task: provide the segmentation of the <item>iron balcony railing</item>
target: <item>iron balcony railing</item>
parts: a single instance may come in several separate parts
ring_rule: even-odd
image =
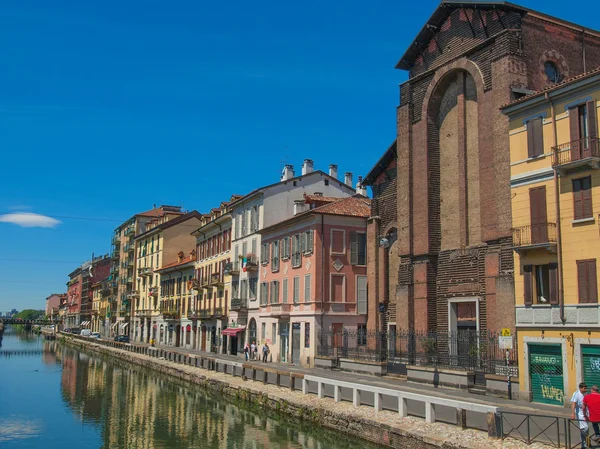
[[[159,291],[158,287],[151,287],[149,290],[150,297],[151,296],[157,297],[159,293]]]
[[[210,318],[211,314],[211,311],[207,309],[203,309],[199,311],[199,315],[201,319],[206,319]]]
[[[593,158],[600,158],[600,139],[587,137],[587,138],[576,140],[553,147],[553,156],[552,163],[553,167],[557,167]]]
[[[112,237],[111,243],[114,245],[116,245],[120,244],[121,240],[120,234],[119,236],[118,234]]]
[[[219,272],[211,274],[210,283],[213,286],[223,286],[224,284],[224,282]]]
[[[214,318],[218,318],[222,316],[223,316],[223,308],[221,307],[215,307],[212,316],[216,317]]]
[[[556,227],[556,223],[542,223],[540,224],[528,225],[514,228],[512,229],[513,239],[513,247],[520,247],[537,245],[553,243],[557,243]]]
[[[224,270],[223,268],[224,275],[238,275],[240,270],[239,266],[239,262],[229,262],[224,265]]]
[[[247,307],[247,302],[248,304],[247,298],[237,297],[232,297],[230,306],[231,310],[237,310],[246,309]]]
[[[135,247],[136,246],[132,243],[128,243],[124,245],[123,250],[126,252],[133,252]]]
[[[135,228],[133,226],[129,226],[131,227],[126,228],[123,235],[128,236],[134,235],[135,231]]]

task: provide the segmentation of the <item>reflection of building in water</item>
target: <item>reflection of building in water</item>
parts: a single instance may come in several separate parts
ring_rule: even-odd
[[[53,365],[57,363],[56,349],[57,345],[56,341],[44,341],[43,348],[43,352],[42,359],[43,363],[49,365]]]

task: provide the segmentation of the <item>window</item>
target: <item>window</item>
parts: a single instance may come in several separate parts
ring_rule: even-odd
[[[300,280],[299,276],[297,276],[293,278],[293,301],[296,305],[299,301],[299,296]]]
[[[277,281],[273,281],[271,282],[270,293],[270,302],[271,304],[275,304],[279,303],[279,282]]]
[[[331,230],[331,237],[330,252],[332,253],[341,254],[345,254],[345,230]]]
[[[360,345],[366,345],[367,343],[367,329],[366,324],[359,324],[357,327],[357,344]]]
[[[234,265],[238,262],[239,256],[239,247],[237,244],[234,249],[234,257],[233,261]]]
[[[240,281],[239,298],[244,299],[246,299],[248,296],[248,280],[244,279]]]
[[[254,278],[249,278],[249,297],[252,299],[256,299],[257,295],[257,291],[258,279],[257,277],[252,277]]]
[[[591,259],[589,260],[581,260],[577,261],[578,290],[579,296],[579,303],[598,303],[597,290],[596,261],[596,259]]]
[[[544,265],[527,265],[523,267],[524,285],[524,299],[525,305],[538,304],[558,304],[558,287],[557,266],[556,262]]]
[[[528,156],[530,158],[536,157],[544,154],[543,141],[543,122],[542,117],[537,117],[532,119],[527,122]]]
[[[273,323],[272,326],[272,344],[276,344],[277,328],[277,323]]]
[[[260,303],[262,306],[267,305],[268,297],[268,285],[266,282],[262,282],[261,284],[260,297]]]
[[[246,215],[247,211],[242,211],[241,216],[241,228],[242,236],[248,235],[247,234],[247,230]]]
[[[283,303],[287,303],[288,301],[288,280],[286,277],[284,280],[283,278],[282,289],[282,301]]]
[[[301,234],[297,234],[292,237],[292,267],[295,268],[300,267],[302,262],[301,261]]]
[[[281,246],[280,250],[281,254],[281,260],[289,260],[290,256],[290,237],[286,237],[281,240]]]
[[[308,274],[304,276],[304,301],[306,302],[310,302],[311,300],[311,276],[312,275]]]
[[[257,251],[257,239],[252,239],[251,246],[251,250],[252,254],[256,255]]]
[[[264,341],[266,338],[266,323],[262,323],[261,326],[261,341]]]
[[[331,287],[330,301],[335,302],[344,302],[344,293],[345,275],[333,275],[332,273],[331,278],[330,289]]]
[[[268,243],[265,243],[261,244],[261,251],[260,258],[261,264],[265,265],[268,263],[269,257],[269,245]]]
[[[310,348],[310,323],[306,322],[308,323],[305,323],[305,343],[304,347],[306,348]]]
[[[591,218],[593,216],[591,191],[591,177],[587,177],[573,180],[573,189],[574,211],[574,218],[575,220],[587,218]]]
[[[279,270],[279,241],[275,241],[271,242],[271,268],[272,272],[275,272]]]
[[[559,71],[557,66],[554,62],[550,61],[546,61],[544,65],[544,71],[549,82],[553,83],[557,83],[561,81],[563,79],[562,78]]]
[[[303,254],[310,254],[313,252],[314,240],[314,231],[307,231],[302,234],[302,250]]]
[[[350,234],[350,247],[351,257],[350,257],[352,265],[366,265],[366,233],[353,231]]]
[[[239,239],[241,236],[241,215],[239,212],[236,217],[235,228],[236,232],[235,233],[237,238]]]
[[[329,186],[329,180],[327,179],[324,180],[324,185],[327,186]]]

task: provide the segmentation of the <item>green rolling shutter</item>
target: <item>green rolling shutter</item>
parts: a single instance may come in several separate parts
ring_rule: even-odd
[[[561,345],[539,344],[529,344],[529,356],[532,398],[534,402],[558,405],[564,405],[564,394],[563,371]]]
[[[600,386],[600,346],[582,346],[583,374],[583,381],[588,384],[588,388],[594,385]]]

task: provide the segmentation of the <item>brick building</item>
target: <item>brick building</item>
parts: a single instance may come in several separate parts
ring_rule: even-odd
[[[365,178],[364,184],[373,188],[372,216],[368,222],[369,292],[369,327],[378,329],[428,331],[457,331],[461,329],[495,331],[505,327],[514,328],[514,274],[511,226],[511,190],[508,121],[500,112],[500,107],[519,97],[600,65],[600,33],[506,2],[466,2],[442,1],[395,67],[409,72],[409,79],[400,86],[400,104],[397,110],[397,139]]]

